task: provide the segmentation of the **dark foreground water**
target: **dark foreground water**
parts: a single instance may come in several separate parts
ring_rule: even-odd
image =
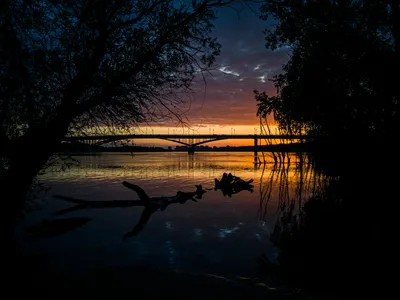
[[[285,202],[289,203],[298,194],[301,173],[295,167],[298,161],[296,156],[290,156],[290,166],[274,167],[272,159],[265,165],[255,167],[252,153],[218,153],[196,153],[190,156],[185,153],[139,153],[132,156],[126,153],[113,153],[94,156],[83,156],[73,157],[80,163],[65,171],[52,171],[41,177],[50,190],[46,196],[41,197],[37,207],[26,215],[25,226],[38,224],[44,219],[50,220],[75,217],[91,218],[89,222],[74,230],[52,237],[28,239],[21,229],[20,235],[25,251],[46,256],[51,268],[58,270],[85,270],[95,267],[113,267],[141,265],[149,265],[199,273],[210,273],[225,276],[255,276],[259,269],[258,259],[263,252],[271,261],[275,260],[279,250],[273,246],[269,239],[279,215],[279,209]],[[151,196],[172,196],[178,191],[190,192],[195,190],[195,185],[200,184],[205,188],[214,188],[214,178],[220,178],[225,171],[246,180],[253,179],[254,191],[242,191],[229,197],[224,195],[220,190],[208,190],[198,202],[189,201],[184,204],[172,204],[164,211],[156,211],[138,235],[125,240],[121,238],[136,225],[140,218],[144,208],[138,207],[91,209],[78,210],[54,217],[53,212],[70,207],[75,204],[51,197],[56,194],[87,200],[138,200],[136,193],[121,184],[124,180],[139,185]],[[297,200],[306,199],[308,194],[304,191]],[[308,185],[314,184],[310,178]]]

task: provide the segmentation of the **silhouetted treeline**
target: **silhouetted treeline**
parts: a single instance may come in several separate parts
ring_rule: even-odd
[[[179,121],[184,111],[179,108],[187,101],[186,92],[191,92],[191,83],[202,73],[214,68],[216,57],[220,52],[220,46],[212,32],[213,25],[218,9],[231,3],[225,0],[179,1],[87,1],[1,1],[0,13],[0,186],[7,197],[0,212],[0,241],[5,245],[13,244],[15,221],[23,209],[35,178],[48,167],[48,162],[59,149],[65,135],[102,133],[106,127],[108,132],[128,131],[139,123],[168,120],[172,117]],[[8,253],[0,256],[9,258],[12,253],[12,247],[1,247],[0,251],[7,248]]]
[[[266,19],[272,18],[278,21],[277,26],[267,31],[267,47],[272,50],[289,51],[290,58],[283,68],[283,72],[275,77],[274,82],[279,94],[272,96],[266,93],[256,92],[260,116],[264,117],[272,113],[281,130],[296,133],[302,132],[315,136],[317,152],[320,146],[327,150],[332,149],[339,151],[352,147],[357,149],[368,146],[388,144],[396,134],[399,123],[399,104],[400,96],[398,86],[400,77],[397,71],[400,61],[400,2],[396,0],[364,1],[286,1],[274,0],[265,2],[261,9],[262,17]]]
[[[387,275],[383,269],[391,261],[387,255],[387,245],[389,241],[384,233],[385,225],[391,224],[386,202],[392,189],[382,184],[390,180],[387,173],[375,173],[380,169],[360,161],[348,166],[347,170],[341,169],[339,173],[332,166],[327,173],[323,162],[316,162],[314,157],[303,154],[297,159],[284,155],[279,155],[279,163],[275,164],[270,174],[261,179],[261,197],[262,217],[267,214],[272,197],[278,196],[278,217],[274,228],[270,236],[270,241],[279,248],[278,266],[264,261],[264,268],[267,276],[280,284],[298,287],[312,293],[334,294],[341,297],[355,296],[363,293],[370,294],[377,292],[383,295],[386,289],[384,281]],[[278,193],[271,194],[275,183],[279,183]],[[334,164],[336,158],[332,158],[330,165]]]
[[[312,137],[312,163],[315,169],[330,177],[330,181],[323,191],[311,195],[306,203],[302,205],[302,220],[292,232],[288,232],[280,243],[282,262],[285,266],[285,274],[297,274],[297,279],[313,289],[324,286],[331,291],[341,291],[345,297],[351,292],[359,296],[363,292],[371,296],[373,292],[384,293],[388,273],[384,268],[391,263],[387,252],[391,239],[387,233],[396,226],[394,212],[388,207],[392,204],[398,183],[398,160],[395,156],[399,124],[400,89],[398,88],[400,59],[400,0],[359,1],[289,1],[273,0],[264,2],[261,11],[263,19],[272,19],[277,25],[269,28],[266,33],[267,49],[285,51],[291,54],[281,73],[274,78],[277,95],[255,92],[259,117],[266,119],[271,113],[282,132],[295,133],[304,133]],[[284,220],[291,219],[291,213],[286,210]]]

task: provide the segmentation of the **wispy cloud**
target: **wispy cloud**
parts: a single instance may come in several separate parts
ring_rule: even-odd
[[[249,9],[245,7],[239,7],[236,11],[229,8],[225,8],[220,10],[218,19],[215,24],[214,32],[222,46],[221,54],[217,59],[218,68],[207,77],[207,86],[201,81],[194,86],[195,96],[187,116],[191,124],[228,125],[251,125],[258,124],[259,120],[256,116],[256,103],[252,90],[267,91],[274,95],[275,89],[270,79],[275,75],[280,73],[282,66],[288,59],[289,48],[285,47],[273,52],[265,49],[265,37],[263,31],[269,24],[261,20]]]

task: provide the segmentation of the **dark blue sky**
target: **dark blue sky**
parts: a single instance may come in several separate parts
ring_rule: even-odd
[[[252,90],[275,92],[274,86],[267,80],[281,71],[282,64],[288,60],[288,50],[270,51],[265,48],[265,36],[263,32],[269,25],[266,21],[260,20],[257,16],[258,8],[254,6],[255,13],[243,4],[239,4],[234,7],[225,7],[220,10],[215,25],[215,34],[222,46],[221,55],[217,58],[218,70],[212,72],[213,76],[208,76],[206,94],[204,94],[204,87],[200,90],[196,89],[195,101],[191,103],[191,110],[187,115],[191,124],[203,126],[216,124],[223,125],[253,125],[258,123],[256,116],[256,105]]]

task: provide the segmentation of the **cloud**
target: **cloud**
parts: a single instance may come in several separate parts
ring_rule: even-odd
[[[275,94],[275,88],[269,80],[281,72],[282,65],[288,61],[290,49],[284,48],[275,51],[271,51],[265,48],[265,37],[263,30],[271,24],[261,20],[248,8],[240,5],[233,8],[224,8],[219,11],[218,19],[215,23],[214,33],[222,47],[220,55],[217,59],[218,68],[206,76],[207,82],[206,86],[201,80],[193,86],[195,93],[194,101],[190,102],[190,110],[187,114],[190,123],[202,125],[206,124],[215,125],[251,125],[258,124],[259,120],[256,116],[256,102],[254,97],[253,90],[266,91],[271,94]]]
[[[237,76],[240,76],[240,74],[234,71],[227,70],[227,67],[220,67],[218,70],[225,74]]]

